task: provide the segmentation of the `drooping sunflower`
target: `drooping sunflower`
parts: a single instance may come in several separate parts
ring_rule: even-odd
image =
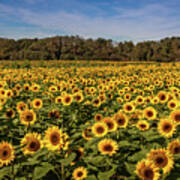
[[[87,177],[87,173],[88,173],[86,169],[87,168],[81,167],[76,168],[73,172],[73,178],[76,180],[82,180],[86,178]]]
[[[137,122],[136,127],[140,130],[144,131],[149,129],[150,126],[148,122],[144,120],[141,120]]]
[[[101,137],[105,136],[108,132],[108,126],[103,122],[96,122],[92,127],[92,133],[97,137]]]
[[[118,126],[116,121],[110,117],[105,117],[102,121],[107,125],[109,133],[110,132],[112,132],[117,130]]]
[[[41,109],[43,105],[43,101],[41,99],[37,98],[38,99],[34,99],[32,102],[32,104],[33,108],[37,109]]]
[[[3,165],[7,165],[11,163],[10,162],[14,160],[15,156],[14,152],[14,148],[13,147],[10,143],[6,142],[5,143],[4,141],[0,143],[0,163],[3,167]]]
[[[20,119],[21,123],[25,125],[29,125],[34,124],[34,123],[36,120],[36,113],[32,110],[27,109],[27,110],[21,112],[20,115]]]
[[[174,154],[180,154],[180,140],[178,139],[176,139],[174,140],[168,144],[167,151],[168,149],[169,153]]]
[[[159,172],[159,168],[158,168],[151,162],[143,159],[142,161],[141,159],[141,161],[137,163],[136,167],[136,171],[135,172],[140,179],[145,180],[158,180],[160,176]]]
[[[5,113],[5,115],[7,119],[11,119],[15,117],[15,111],[14,110],[10,108],[11,109],[7,109]]]
[[[173,167],[174,161],[172,155],[170,154],[169,153],[167,150],[163,149],[153,149],[147,154],[147,158],[150,162],[151,160],[157,168],[161,168],[162,169],[164,174],[168,173]]]
[[[19,103],[18,101],[16,108],[19,113],[22,113],[20,112],[24,111],[28,109],[28,105],[21,101]]]
[[[93,138],[92,131],[92,127],[87,127],[86,129],[82,131],[82,137],[87,140],[91,140]]]
[[[52,110],[48,113],[48,117],[54,119],[58,119],[60,116],[60,114],[58,110],[54,109]]]
[[[178,126],[180,123],[180,109],[179,109],[172,111],[170,115],[171,120],[173,120]]]
[[[98,150],[102,153],[100,154],[106,155],[113,156],[111,155],[115,154],[118,149],[118,146],[117,142],[111,139],[105,139],[101,140],[98,144]]]
[[[146,108],[145,108],[143,112],[143,116],[149,120],[153,120],[156,119],[157,115],[157,114],[156,110],[152,107],[148,107]]]
[[[28,133],[28,135],[27,133],[21,141],[21,145],[23,146],[22,150],[24,154],[32,154],[40,150],[43,146],[42,140],[41,139],[41,135],[37,133]]]
[[[73,96],[69,94],[66,94],[66,95],[62,97],[62,103],[64,106],[68,106],[71,105],[71,104],[73,100]]]
[[[162,119],[158,124],[158,130],[161,135],[167,137],[168,138],[172,136],[176,129],[176,125],[173,123],[174,122],[168,119]]]
[[[55,150],[60,150],[62,146],[63,141],[62,136],[62,130],[61,130],[56,126],[52,126],[54,127],[49,127],[45,132],[44,143],[48,150],[57,151]]]

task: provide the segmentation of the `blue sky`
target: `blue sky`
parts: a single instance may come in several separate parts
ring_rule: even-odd
[[[116,41],[121,41],[130,40],[137,42],[147,40],[158,40],[165,37],[180,36],[180,5],[179,0],[104,0],[0,0],[0,37],[13,38],[17,39],[24,38],[32,38],[36,37],[40,38],[58,35],[79,35],[85,38],[96,38],[101,37],[106,38],[110,38]]]

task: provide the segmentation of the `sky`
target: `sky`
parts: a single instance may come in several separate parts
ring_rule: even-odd
[[[59,35],[78,35],[84,38],[97,38],[99,37],[108,39],[112,39],[115,41],[130,41],[137,42],[151,40],[159,40],[166,37],[180,36],[180,0],[106,0],[0,0],[0,37],[17,39],[26,38],[41,38]]]

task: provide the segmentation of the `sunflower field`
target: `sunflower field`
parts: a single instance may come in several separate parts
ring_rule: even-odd
[[[52,61],[11,62],[9,61],[2,61],[0,68],[0,180],[50,180],[124,180],[180,180],[180,63],[162,63],[124,62]]]

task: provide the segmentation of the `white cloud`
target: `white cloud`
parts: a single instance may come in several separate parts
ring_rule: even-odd
[[[86,37],[91,37],[95,38],[100,37],[111,38],[116,39],[124,37],[124,39],[131,40],[136,41],[134,42],[145,40],[156,40],[164,37],[171,36],[180,36],[180,22],[177,22],[177,16],[172,15],[177,12],[169,7],[158,4],[151,4],[138,9],[133,8],[129,9],[115,8],[116,15],[107,17],[100,16],[94,17],[93,18],[83,14],[77,13],[72,13],[64,11],[55,12],[51,13],[47,12],[43,13],[33,12],[30,10],[20,8],[18,9],[14,9],[18,15],[21,21],[42,28],[42,34],[44,29],[49,31],[63,32],[66,34],[80,35]],[[9,13],[7,8],[6,12],[10,14],[14,13],[10,8]]]

